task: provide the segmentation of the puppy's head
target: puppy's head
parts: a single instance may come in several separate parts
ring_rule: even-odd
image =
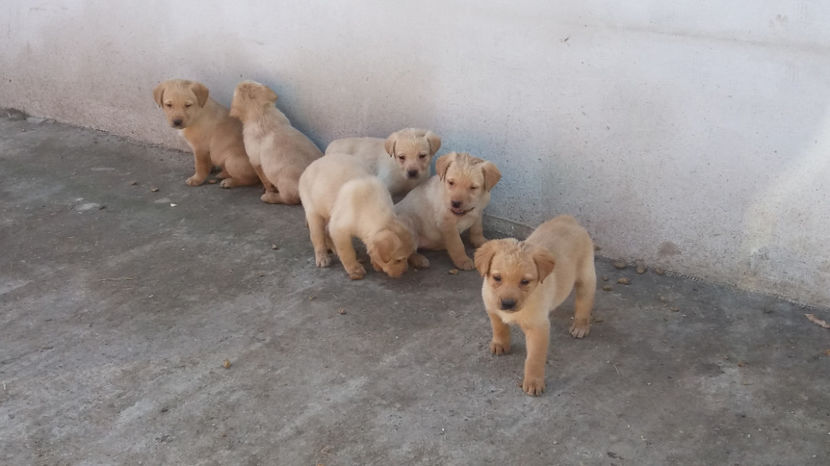
[[[512,238],[489,241],[476,250],[474,261],[477,269],[484,279],[484,286],[489,287],[491,299],[495,300],[489,305],[506,312],[514,312],[522,309],[526,298],[552,273],[555,261],[550,252],[541,247],[518,241]]]
[[[183,129],[189,126],[207,102],[209,91],[202,83],[179,79],[174,79],[160,83],[153,91],[154,100],[164,111],[168,121],[171,126],[178,129]]]
[[[407,269],[407,258],[416,251],[416,245],[410,231],[397,220],[391,223],[384,229],[374,235],[367,247],[375,271],[382,271],[392,278],[399,278]]]
[[[460,217],[479,207],[484,208],[489,201],[489,192],[501,177],[500,170],[493,164],[465,153],[453,152],[442,156],[436,161],[436,171],[444,186],[444,200],[448,209],[455,215]]]
[[[395,159],[403,176],[408,179],[415,179],[429,174],[429,168],[432,157],[441,146],[441,139],[434,133],[427,130],[410,128],[397,131],[389,136],[385,143],[386,152]]]
[[[260,83],[251,80],[247,80],[238,84],[234,92],[230,110],[230,116],[237,118],[244,122],[248,119],[256,116],[262,114],[263,110],[270,106],[274,105],[278,98],[275,92],[268,87]]]

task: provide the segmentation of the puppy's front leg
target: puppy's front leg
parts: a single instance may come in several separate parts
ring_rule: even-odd
[[[408,257],[408,264],[414,268],[420,269],[424,269],[429,267],[429,260],[423,255],[417,252],[416,252]]]
[[[199,150],[194,150],[194,165],[195,171],[194,175],[190,177],[186,180],[186,184],[193,186],[198,186],[202,184],[208,176],[212,168],[212,164],[209,151]]]
[[[545,374],[545,365],[549,340],[550,324],[527,325],[522,327],[526,338],[527,353],[524,370],[524,378],[522,384],[522,389],[528,394],[532,396],[537,396],[543,393],[545,389],[544,372]]]
[[[469,237],[471,245],[475,248],[481,247],[487,240],[483,234],[483,229],[482,218],[480,215],[475,222],[470,228],[469,231]]]
[[[493,332],[493,337],[490,346],[491,353],[498,355],[509,353],[510,349],[510,330],[508,325],[504,323],[500,317],[495,313],[488,312],[487,313],[490,319]]]
[[[456,267],[462,270],[472,270],[474,267],[474,263],[472,259],[467,256],[464,245],[461,239],[460,235],[453,224],[442,226],[442,232],[443,240],[451,260]]]
[[[324,218],[318,215],[311,214],[306,217],[310,235],[310,239],[314,248],[316,265],[319,267],[329,267],[331,260],[328,255],[328,248],[327,246],[330,241],[326,232],[326,222]]]
[[[329,228],[329,234],[334,244],[336,252],[339,258],[341,263],[349,276],[353,280],[361,279],[365,276],[366,272],[365,268],[357,261],[356,254],[352,244],[352,239],[349,232],[333,228],[330,223]]]

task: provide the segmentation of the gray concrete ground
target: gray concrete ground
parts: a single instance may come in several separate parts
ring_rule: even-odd
[[[608,277],[612,291],[598,291],[592,334],[580,342],[567,336],[570,302],[553,314],[546,394],[534,399],[518,389],[524,355],[522,332],[514,331],[514,353],[499,358],[488,354],[489,324],[480,302],[480,279],[473,271],[449,275],[450,264],[443,253],[428,253],[433,268],[392,280],[373,272],[360,282],[349,281],[338,264],[322,271],[314,266],[301,208],[261,204],[258,189],[221,190],[216,184],[191,189],[183,183],[192,168],[189,154],[138,144],[99,132],[51,123],[0,118],[0,246],[0,464],[722,464],[827,464],[830,451],[830,332],[806,320],[805,311],[830,320],[830,313],[690,279],[615,269],[605,260],[598,261],[598,275]],[[618,277],[629,277],[630,286],[615,284]]]

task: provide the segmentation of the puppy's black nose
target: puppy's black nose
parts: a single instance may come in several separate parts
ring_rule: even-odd
[[[173,121],[173,125],[179,127],[177,126],[181,126],[183,121],[181,119],[177,119]]]
[[[454,208],[460,208],[462,204],[462,202],[460,201],[453,201],[455,200],[451,201],[451,206]]]
[[[516,303],[515,299],[501,299],[500,301],[501,309],[504,310],[509,310],[514,308],[516,304]]]
[[[408,170],[407,174],[409,178],[416,178],[418,174],[418,171],[416,170]]]

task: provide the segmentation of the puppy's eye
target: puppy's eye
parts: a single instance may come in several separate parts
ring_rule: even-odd
[[[472,191],[476,190],[480,187],[476,186],[471,186],[470,189]]]
[[[452,180],[448,180],[449,187],[450,186],[454,186],[455,184],[456,183]]]
[[[192,103],[186,103],[185,106],[186,108],[190,108],[192,105]]]
[[[426,158],[426,154],[420,154],[419,157],[419,159],[424,159]]]
[[[399,160],[401,161],[405,161],[405,156],[401,155],[402,156],[398,156]]]
[[[529,285],[530,281],[526,279],[522,279],[520,282],[520,283],[522,286],[526,286]]]
[[[493,277],[492,277],[495,282],[501,282],[502,279],[500,275],[493,275]]]
[[[165,103],[165,107],[170,108],[172,108],[172,103]]]

